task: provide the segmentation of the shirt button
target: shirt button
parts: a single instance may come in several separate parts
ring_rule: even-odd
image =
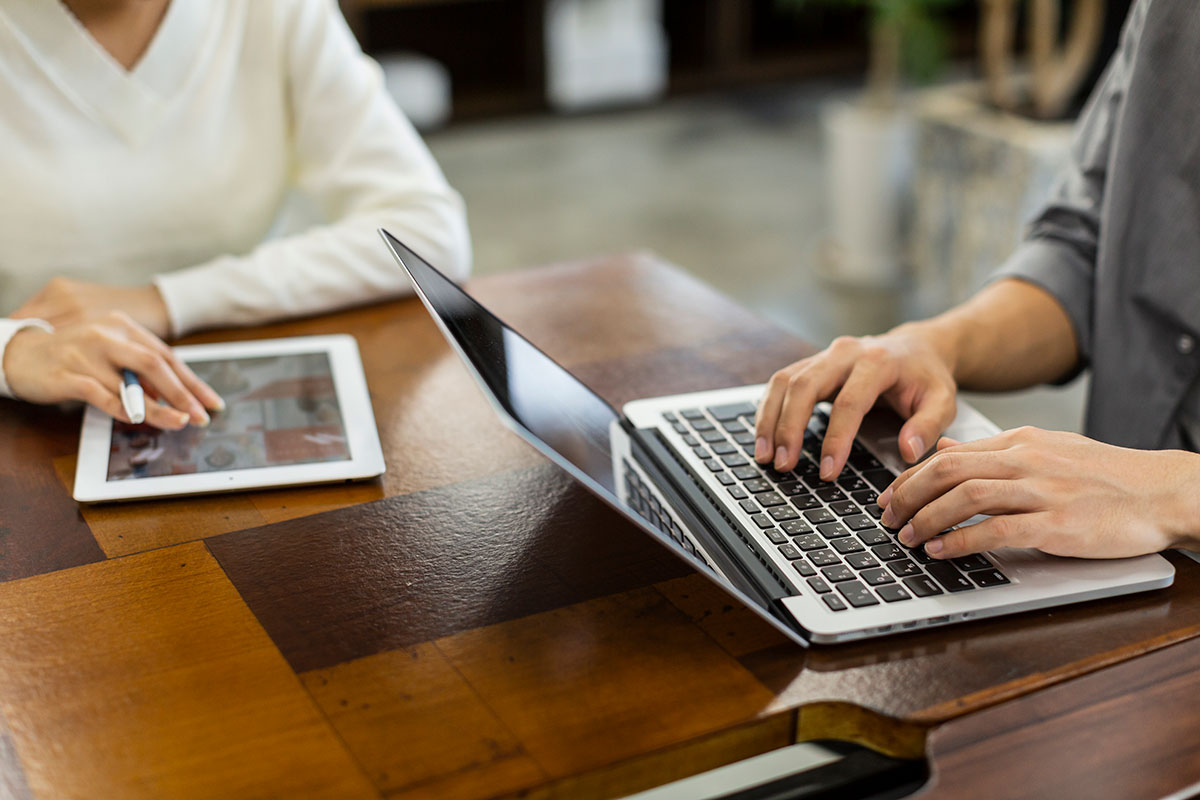
[[[1192,354],[1196,346],[1196,341],[1191,335],[1183,334],[1177,339],[1176,346],[1178,352],[1184,356]]]

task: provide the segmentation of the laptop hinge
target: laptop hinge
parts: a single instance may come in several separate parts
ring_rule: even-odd
[[[739,524],[727,516],[719,502],[693,473],[690,467],[677,456],[658,431],[653,429],[637,429],[623,419],[622,424],[631,438],[633,458],[656,485],[690,530],[700,539],[703,546],[721,569],[739,589],[757,600],[776,617],[801,634],[806,633],[782,606],[781,599],[795,594],[757,543],[744,532]]]

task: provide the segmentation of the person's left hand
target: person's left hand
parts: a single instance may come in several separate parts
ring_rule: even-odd
[[[1142,555],[1197,540],[1200,525],[1200,455],[1182,451],[1142,451],[1107,445],[1076,434],[1021,428],[965,445],[943,438],[936,454],[901,474],[878,500],[885,509],[882,524],[900,528],[900,541],[909,546],[924,544],[927,554],[943,559],[1009,546],[1036,549],[1059,556],[1114,558]],[[990,519],[938,536],[941,532],[978,514],[992,515]]]
[[[36,294],[11,315],[14,319],[31,318],[42,319],[57,327],[98,321],[111,311],[123,312],[161,339],[168,337],[170,324],[166,306],[157,288],[152,285],[133,287],[109,286],[60,277],[51,280]]]

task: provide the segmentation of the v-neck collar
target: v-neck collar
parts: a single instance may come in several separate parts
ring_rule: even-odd
[[[142,143],[152,134],[173,99],[182,89],[198,65],[213,23],[211,11],[224,4],[201,0],[172,0],[147,49],[131,70],[127,70],[103,48],[60,0],[7,0],[0,9],[0,16],[7,15],[17,36],[22,39],[50,78],[81,109],[109,126],[133,146]]]

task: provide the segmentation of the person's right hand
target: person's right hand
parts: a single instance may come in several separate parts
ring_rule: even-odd
[[[122,312],[111,312],[98,321],[57,329],[53,334],[34,327],[21,329],[12,337],[3,353],[3,367],[9,386],[16,397],[33,403],[50,403],[79,400],[92,404],[117,419],[130,422],[122,406],[119,393],[122,382],[121,369],[126,368],[136,372],[149,397],[146,406],[146,423],[159,428],[177,430],[192,424],[203,426],[209,423],[207,409],[220,410],[225,404],[166,344]],[[166,405],[149,400],[155,395],[164,400]]]
[[[832,399],[832,409],[820,459],[820,477],[830,481],[842,471],[863,417],[881,397],[906,421],[899,434],[900,453],[910,464],[917,461],[956,417],[956,385],[949,360],[910,326],[904,326],[880,337],[840,337],[822,352],[781,369],[772,376],[757,414],[755,459],[760,463],[772,463],[779,472],[794,469],[801,455],[804,434],[816,403]]]

